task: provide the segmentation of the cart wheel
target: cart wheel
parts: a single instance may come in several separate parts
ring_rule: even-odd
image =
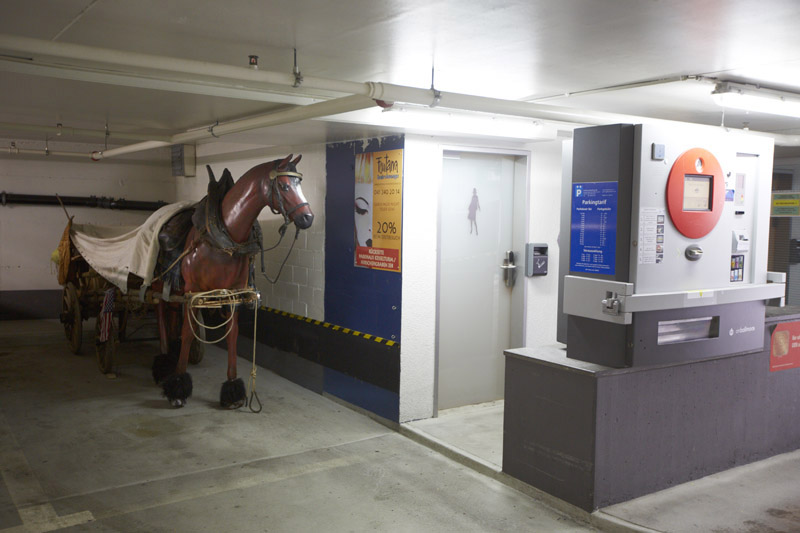
[[[126,331],[129,314],[129,310],[127,308],[117,313],[118,325],[118,338],[121,343],[126,339]]]
[[[83,333],[81,311],[76,288],[74,284],[70,282],[65,285],[63,292],[61,320],[64,325],[65,333],[70,346],[71,351],[75,354],[80,354]]]
[[[191,347],[190,345],[189,360],[189,364],[197,364],[201,362],[204,356],[205,344],[193,337]],[[200,339],[206,340],[206,329],[195,324],[195,332]],[[204,324],[202,310],[196,314],[197,318],[200,325]]]
[[[108,340],[104,342],[99,342],[100,334],[100,328],[101,320],[99,315],[96,321],[95,333],[96,345],[96,352],[98,367],[101,373],[106,374],[110,373],[112,369],[114,357],[116,350],[117,338],[117,333],[118,329],[113,318],[111,322],[111,329]]]

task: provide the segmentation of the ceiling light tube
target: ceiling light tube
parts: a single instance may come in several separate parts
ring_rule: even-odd
[[[787,116],[800,118],[800,95],[741,84],[726,82],[721,82],[716,84],[715,88],[711,95],[717,105],[749,111],[763,113]]]

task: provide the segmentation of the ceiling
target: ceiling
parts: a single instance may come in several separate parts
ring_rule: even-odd
[[[741,81],[800,93],[800,3],[796,0],[311,0],[136,0],[19,0],[3,3],[0,34],[247,68],[248,55],[259,55],[259,70],[292,74],[294,49],[303,76],[355,82],[375,81],[426,89],[433,83],[436,90],[598,111],[693,122],[784,134],[800,134],[800,120],[753,113],[723,111],[709,99],[714,80]],[[108,126],[112,141],[123,143],[114,134],[126,133],[143,138],[162,136],[344,95],[340,92],[276,86],[201,75],[123,71],[117,65],[100,65],[82,60],[46,57],[0,48],[0,123],[102,129]],[[314,120],[234,134],[224,140],[258,146],[321,142],[376,134],[393,129],[381,122],[379,113],[361,121]],[[46,133],[0,127],[0,139],[39,139]]]

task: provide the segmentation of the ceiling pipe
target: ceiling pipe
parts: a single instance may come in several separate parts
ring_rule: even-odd
[[[191,142],[215,136],[225,135],[260,128],[285,124],[359,110],[376,106],[375,100],[359,95],[353,95],[275,112],[225,123],[206,130],[196,130],[178,134],[172,136],[172,144]]]
[[[597,88],[570,92],[541,97],[533,96],[522,98],[523,101],[538,103],[552,100],[556,100],[574,97],[584,96],[631,89],[692,80],[691,81],[705,82],[711,84],[716,83],[716,79],[703,76],[693,75],[683,75],[628,83]]]
[[[84,152],[73,152],[57,151],[46,149],[22,149],[14,146],[8,147],[0,147],[0,153],[7,153],[11,155],[30,155],[56,157],[69,157],[82,158],[86,159],[91,157]]]
[[[98,161],[105,158],[131,153],[154,149],[164,147],[170,146],[172,143],[168,141],[144,141],[144,142],[123,146],[106,150],[92,152],[90,157],[94,161]]]
[[[300,89],[313,89],[365,96],[386,102],[404,102],[432,107],[436,106],[448,108],[580,124],[595,125],[623,122],[672,122],[643,117],[577,109],[512,100],[508,100],[456,93],[450,93],[378,82],[353,82],[305,76]],[[173,72],[227,78],[229,82],[248,81],[279,85],[285,87],[294,87],[297,81],[294,74],[274,72],[193,60],[98,48],[62,42],[57,43],[4,34],[0,34],[0,50],[12,51],[30,56],[41,55],[66,59],[104,63],[122,67]],[[766,134],[775,139],[778,145],[800,145],[800,137],[775,134]],[[323,104],[309,104],[305,108]]]
[[[0,205],[4,206],[14,204],[29,205],[80,206],[110,209],[154,211],[168,204],[162,200],[153,202],[127,200],[123,198],[115,199],[102,196],[71,196],[49,195],[18,194],[1,191],[0,196]]]
[[[403,86],[379,82],[367,82],[368,90],[367,94],[372,98],[388,102],[402,102],[425,106],[446,108],[555,121],[598,125],[618,122],[623,115],[602,112],[581,110],[557,106],[502,99]]]
[[[170,136],[160,135],[151,135],[128,133],[118,133],[111,131],[107,134],[106,130],[77,128],[61,126],[52,126],[30,125],[4,122],[0,122],[0,130],[15,131],[25,131],[38,133],[51,134],[57,137],[74,136],[104,138],[108,135],[108,139],[141,140],[159,140],[166,141],[170,139]]]
[[[375,102],[371,99],[361,96],[355,95],[289,109],[215,125],[206,129],[198,129],[176,134],[171,137],[169,141],[148,141],[102,151],[96,151],[92,153],[91,158],[96,161],[119,155],[167,146],[174,144],[184,144],[212,137],[216,137],[266,127],[281,125],[319,117],[355,111],[374,106]]]
[[[523,117],[557,122],[588,125],[603,125],[617,123],[677,123],[673,121],[632,115],[587,110],[478,96],[437,91],[435,96],[433,91],[377,82],[368,82],[370,89],[369,95],[377,100],[412,103],[430,107],[435,103],[436,107],[458,109],[495,114]],[[800,146],[800,135],[790,135],[748,130],[749,134],[772,138],[777,146]],[[727,131],[743,131],[733,128],[723,128]]]
[[[24,54],[28,56],[40,55],[75,60],[96,62],[143,69],[150,71],[157,70],[198,75],[206,77],[211,76],[237,80],[274,84],[284,86],[294,86],[296,79],[293,73],[281,73],[201,61],[109,49],[105,49],[69,43],[47,41],[5,34],[0,34],[0,49]],[[341,81],[304,75],[302,84],[304,88],[328,90],[346,94],[361,93],[364,89],[364,83]]]
[[[74,66],[56,63],[61,60],[55,58],[53,63],[36,60],[4,57],[0,56],[0,71],[29,75],[144,89],[149,89],[264,102],[300,105],[312,103],[332,97],[316,97],[293,94],[294,88],[282,89],[276,85],[255,84],[251,82],[237,81],[235,86],[228,80],[174,72],[154,71],[150,72],[118,71],[113,72],[107,67]]]

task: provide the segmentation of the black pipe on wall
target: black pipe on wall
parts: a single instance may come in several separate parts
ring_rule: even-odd
[[[43,195],[21,194],[8,193],[3,190],[0,194],[0,204],[4,206],[10,204],[41,205],[51,205],[78,206],[110,209],[131,210],[154,211],[167,204],[167,202],[159,201],[154,202],[126,200],[122,198],[118,199],[92,196],[87,197],[69,196]]]

